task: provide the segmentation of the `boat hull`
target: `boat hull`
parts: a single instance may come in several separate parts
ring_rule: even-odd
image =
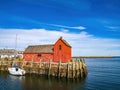
[[[13,75],[19,75],[17,76],[21,75],[19,76],[25,75],[26,72],[24,72],[26,71],[20,68],[16,68],[12,67],[10,68],[8,68],[9,73]]]

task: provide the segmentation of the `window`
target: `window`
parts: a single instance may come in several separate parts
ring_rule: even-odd
[[[54,48],[51,50],[54,51]]]
[[[38,54],[38,57],[41,57],[41,54]]]
[[[59,44],[59,50],[63,49],[62,48],[61,44],[60,46]]]

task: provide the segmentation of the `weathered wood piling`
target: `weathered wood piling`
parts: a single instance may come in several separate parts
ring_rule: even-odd
[[[49,62],[42,62],[42,60],[41,60],[38,62],[33,62],[33,59],[31,62],[21,61],[16,61],[16,64],[20,66],[25,69],[27,74],[33,74],[44,75],[49,77],[51,76],[59,78],[75,79],[82,79],[87,76],[87,71],[86,64],[84,59],[78,58],[80,59],[72,60],[72,62],[64,63],[63,64],[60,59],[60,62],[56,63],[57,62],[52,62],[50,59]],[[1,60],[0,63],[0,71],[7,71],[8,69],[8,67],[12,67],[13,65],[13,61],[9,61]]]

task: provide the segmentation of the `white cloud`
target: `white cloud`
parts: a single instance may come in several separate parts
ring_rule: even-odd
[[[110,29],[120,29],[120,27],[118,26],[106,26]]]
[[[120,31],[120,26],[105,26],[110,30],[108,31],[112,31],[116,32]]]
[[[64,30],[62,31],[55,31],[57,30],[52,31],[44,29],[33,29],[29,30],[25,29],[0,29],[0,48],[14,48],[15,46],[15,37],[17,33],[18,35],[18,41],[17,48],[19,49],[23,49],[23,50],[29,45],[49,44],[54,44],[59,37],[62,36],[63,36],[64,39],[69,42],[72,47],[72,51],[73,56],[92,55],[119,55],[120,53],[120,44],[119,39],[99,38],[95,37],[96,36],[91,35],[84,31],[81,32],[76,34],[76,33],[65,32]]]
[[[72,27],[70,28],[82,30],[86,29],[86,27],[80,26],[76,27]]]
[[[70,29],[74,29],[83,30],[87,28],[83,26],[77,26],[73,27],[71,26],[67,26],[55,24],[47,24],[49,25],[57,27],[65,28]]]
[[[69,30],[67,29],[62,28],[61,31],[64,32],[69,32]]]

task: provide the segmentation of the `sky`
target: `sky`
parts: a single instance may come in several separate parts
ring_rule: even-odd
[[[120,56],[120,0],[0,0],[0,49],[7,48],[15,48],[15,41],[16,35],[17,33],[17,46],[16,48],[19,50],[25,50],[26,47],[30,45],[52,44],[54,44],[58,39],[61,35],[72,47],[72,55],[75,56],[109,56],[107,55],[116,56]]]

